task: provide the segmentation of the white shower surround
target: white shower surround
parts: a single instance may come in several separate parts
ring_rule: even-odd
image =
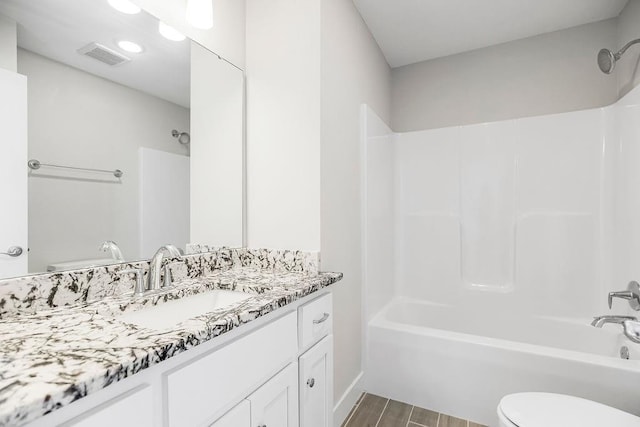
[[[627,341],[613,325],[597,331],[588,328],[590,317],[602,314],[629,314],[625,301],[615,301],[612,312],[606,306],[607,291],[624,289],[628,281],[640,278],[640,245],[640,170],[640,107],[640,90],[634,90],[617,103],[604,108],[474,125],[395,134],[367,107],[363,107],[363,236],[365,351],[365,385],[369,391],[480,422],[493,423],[496,405],[503,394],[516,391],[556,391],[582,396],[638,413],[637,407],[628,403],[640,400],[640,393],[622,379],[640,380],[640,362],[615,359],[622,342],[636,354],[640,346]],[[608,337],[613,333],[619,343],[596,351],[586,350],[597,336]],[[407,320],[389,313],[416,311],[417,303],[427,314]],[[538,334],[541,318],[547,319],[547,334]],[[570,328],[566,325],[582,325],[587,329]],[[517,338],[505,330],[517,331]]]

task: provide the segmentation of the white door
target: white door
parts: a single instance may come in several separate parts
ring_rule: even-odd
[[[245,400],[236,406],[215,422],[209,427],[251,427],[251,410],[249,401]]]
[[[27,78],[19,74],[0,68],[0,127],[2,134],[0,142],[0,278],[13,277],[27,274],[28,269],[27,254],[27,209],[28,205],[27,186]]]
[[[333,423],[332,417],[333,387],[332,380],[333,376],[332,359],[332,336],[330,334],[298,358],[299,360],[300,417],[300,427],[331,427]]]
[[[298,427],[298,369],[296,363],[292,363],[271,379],[252,394],[248,398],[251,405],[251,426],[256,427]]]

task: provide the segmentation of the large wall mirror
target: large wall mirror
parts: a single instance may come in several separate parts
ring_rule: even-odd
[[[142,11],[127,13],[114,9],[106,0],[40,0],[36,1],[4,0],[0,3],[0,18],[17,24],[17,75],[26,76],[26,135],[23,142],[19,132],[8,131],[11,141],[4,140],[0,146],[0,168],[4,168],[0,190],[3,210],[11,210],[13,217],[0,215],[0,253],[22,248],[21,256],[0,255],[0,278],[50,271],[61,271],[102,264],[150,258],[158,247],[169,242],[183,249],[189,242],[240,247],[243,237],[243,115],[244,88],[243,71]],[[3,128],[21,126],[10,104],[20,110],[22,92],[18,90],[0,106]],[[11,93],[14,75],[0,69],[0,86]],[[23,177],[29,194],[21,195]],[[26,215],[26,230],[19,229]],[[25,201],[24,210],[20,205],[21,196]]]

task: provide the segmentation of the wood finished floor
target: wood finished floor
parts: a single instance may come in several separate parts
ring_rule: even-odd
[[[343,424],[342,427],[487,427],[476,423],[450,416],[382,397],[367,393],[363,393]]]

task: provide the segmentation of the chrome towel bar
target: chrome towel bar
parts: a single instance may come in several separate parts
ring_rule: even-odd
[[[123,176],[123,172],[118,169],[112,170],[108,170],[88,168],[83,168],[68,166],[57,165],[42,163],[38,160],[34,159],[28,160],[28,167],[33,170],[39,170],[42,166],[55,168],[76,170],[81,171],[88,171],[93,172],[108,173],[113,175],[117,178],[121,178]]]

